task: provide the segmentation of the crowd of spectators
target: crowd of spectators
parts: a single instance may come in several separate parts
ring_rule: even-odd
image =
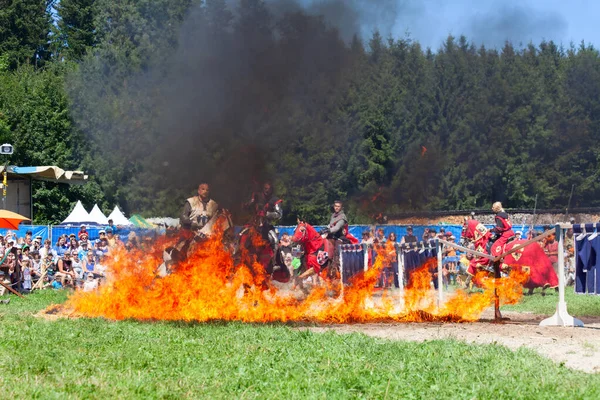
[[[0,280],[4,285],[0,287],[0,295],[4,294],[8,287],[21,294],[26,294],[36,289],[49,288],[75,288],[87,291],[93,290],[103,283],[106,277],[105,256],[119,244],[120,240],[116,233],[117,227],[110,224],[106,228],[99,230],[97,239],[92,241],[85,225],[81,225],[77,234],[60,235],[54,244],[49,239],[43,240],[41,236],[33,237],[32,231],[27,231],[24,237],[19,237],[13,232],[9,231],[4,235],[0,234]],[[139,246],[135,233],[131,232],[125,245],[126,249]]]

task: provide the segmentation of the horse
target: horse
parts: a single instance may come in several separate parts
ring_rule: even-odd
[[[234,253],[234,259],[236,264],[245,263],[251,270],[253,274],[257,273],[252,266],[254,260],[262,266],[265,273],[270,279],[284,283],[290,282],[291,272],[285,264],[284,258],[280,251],[272,247],[268,239],[268,227],[260,217],[250,223],[244,226],[238,235]]]
[[[303,247],[306,258],[307,269],[297,278],[302,289],[301,281],[309,277],[315,275],[320,275],[322,271],[327,271],[326,277],[330,279],[335,279],[338,275],[337,265],[336,248],[334,241],[325,238],[320,235],[313,226],[303,221],[298,220],[298,224],[293,233],[291,240],[294,244],[298,244]]]
[[[523,285],[531,291],[537,287],[545,288],[558,286],[558,278],[550,260],[538,243],[531,243],[531,244],[512,253],[504,257],[500,262],[500,269],[504,270],[511,269],[517,269],[528,273],[528,281]],[[468,241],[474,243],[476,251],[487,254],[491,254],[491,250],[487,248],[492,238],[492,234],[485,226],[475,219],[470,219],[465,222],[461,236]],[[471,260],[467,273],[471,279],[478,270],[485,270],[490,271],[492,264],[491,260],[484,257],[474,256]],[[504,248],[496,249],[496,252],[501,254],[510,250],[526,242],[526,240],[515,240],[508,241]],[[471,280],[467,277],[467,281]]]
[[[171,274],[177,263],[186,260],[195,250],[197,245],[203,242],[217,231],[221,232],[224,246],[228,246],[234,227],[230,214],[227,210],[223,209],[212,217],[206,225],[197,231],[183,231],[179,233],[180,237],[175,245],[166,248],[163,252],[163,262],[156,270],[157,277],[161,278]]]

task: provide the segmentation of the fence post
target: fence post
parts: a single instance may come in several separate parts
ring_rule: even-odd
[[[343,299],[344,297],[344,277],[343,258],[343,254],[344,248],[343,250],[343,245],[338,244],[339,254],[339,258],[340,278],[340,283],[341,287],[340,294],[340,298]]]
[[[398,271],[398,275],[399,289],[404,292],[404,260],[402,246],[396,246],[397,252]]]
[[[557,224],[555,229],[558,239],[558,265],[559,287],[559,300],[556,311],[554,315],[540,322],[540,326],[584,326],[582,321],[569,315],[567,309],[565,298],[564,253],[564,232],[561,226]]]
[[[443,244],[436,239],[437,255],[438,286],[438,307],[441,307],[443,303],[443,269],[442,248]]]

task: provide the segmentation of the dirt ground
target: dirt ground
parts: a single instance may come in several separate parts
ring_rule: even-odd
[[[441,339],[457,339],[468,343],[487,344],[497,343],[514,350],[524,346],[558,363],[562,363],[570,368],[591,373],[600,373],[600,317],[580,318],[586,326],[577,328],[571,327],[540,327],[539,322],[547,317],[528,313],[503,312],[503,316],[511,319],[501,324],[492,323],[493,309],[485,312],[480,321],[475,323],[414,323],[335,325],[324,327],[301,328],[319,332],[333,330],[339,333],[359,332],[370,336],[395,340],[423,341]]]

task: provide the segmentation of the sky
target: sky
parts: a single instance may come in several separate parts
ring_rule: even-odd
[[[396,38],[404,37],[408,33],[412,39],[418,40],[424,47],[430,47],[434,50],[438,49],[448,35],[459,36],[463,34],[473,43],[500,48],[508,38],[516,47],[530,43],[538,44],[543,40],[552,40],[567,47],[572,43],[579,45],[582,40],[597,47],[600,43],[600,33],[598,17],[600,13],[600,1],[596,0],[502,0],[344,0],[358,5],[360,12],[362,36],[368,38],[376,27],[385,36],[391,35]],[[318,3],[325,0],[304,0],[305,4]]]

